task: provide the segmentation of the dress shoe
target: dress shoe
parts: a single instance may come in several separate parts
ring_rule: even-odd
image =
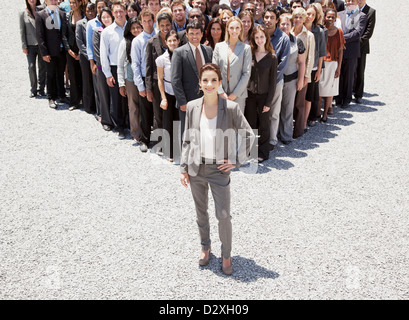
[[[49,102],[49,107],[53,109],[56,109],[57,107],[57,105],[54,100],[50,99]]]
[[[356,103],[358,104],[362,104],[362,98],[356,97],[355,100]]]
[[[275,149],[275,145],[269,144],[269,150],[270,152],[274,150]]]
[[[142,142],[141,141],[140,148],[139,146],[141,152],[146,153],[148,150],[148,148],[146,144]]]
[[[37,95],[37,93],[33,93],[31,92],[29,97],[32,98],[36,97]]]
[[[64,98],[60,98],[58,101],[59,103],[64,104],[69,104],[70,103],[68,98],[66,97],[62,97]]]
[[[223,266],[223,259],[225,258],[222,258],[222,272],[226,275],[231,275],[233,272],[233,267],[231,261],[231,257],[230,260],[230,266],[226,267]]]
[[[112,129],[112,127],[108,125],[104,125],[102,126],[105,131],[111,131]]]
[[[38,93],[39,96],[46,96],[45,91],[44,90],[40,90]]]
[[[79,108],[79,106],[77,105],[72,105],[74,106],[70,106],[68,110],[71,111],[72,111]]]
[[[283,144],[286,145],[290,144],[292,141],[293,140],[289,140],[287,141],[282,141]]]
[[[322,123],[326,123],[327,122],[327,118],[323,119],[325,118],[321,117],[320,122]]]
[[[123,130],[119,130],[121,131],[118,131],[118,139],[122,140],[125,139],[125,132]]]
[[[342,110],[343,109],[347,109],[349,107],[349,103],[345,103],[341,105]]]
[[[199,261],[199,265],[202,266],[207,266],[209,263],[210,259],[211,255],[210,257],[210,252],[211,250],[210,249],[206,251],[202,251],[202,253],[208,252],[207,253],[207,255],[205,254],[204,258],[200,258]]]

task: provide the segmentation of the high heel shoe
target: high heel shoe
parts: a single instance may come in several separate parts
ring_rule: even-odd
[[[230,260],[230,266],[226,267],[223,266],[223,262],[224,258],[222,258],[222,272],[226,275],[231,275],[233,272],[233,267],[232,265],[231,258],[229,258]]]
[[[202,266],[206,266],[208,265],[210,260],[210,256],[211,250],[209,250],[211,249],[207,250],[208,254],[206,259],[206,255],[205,258],[200,258],[199,261],[199,265]],[[201,252],[205,252],[207,251],[203,251]]]
[[[320,122],[322,123],[326,123],[327,122],[327,118],[325,119],[322,117],[321,116]]]

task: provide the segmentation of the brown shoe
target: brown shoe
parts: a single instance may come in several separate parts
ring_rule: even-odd
[[[205,254],[204,258],[200,258],[199,261],[199,265],[202,266],[207,266],[209,264],[210,258],[210,252],[211,250],[210,249],[206,251],[201,251],[203,252],[201,253],[205,253]],[[207,257],[206,257],[206,253],[207,251]]]
[[[233,272],[233,267],[231,262],[231,258],[229,258],[230,260],[230,266],[226,267],[223,266],[223,262],[224,258],[222,258],[222,272],[226,275],[231,275]]]

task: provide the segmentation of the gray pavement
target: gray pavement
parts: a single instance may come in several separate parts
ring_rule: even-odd
[[[347,110],[336,109],[327,124],[320,124],[288,146],[278,146],[270,160],[260,165],[256,175],[237,171],[232,173],[233,261],[235,272],[230,278],[222,274],[217,226],[212,200],[210,206],[213,256],[209,267],[198,268],[200,246],[191,192],[180,185],[178,167],[161,160],[156,155],[142,154],[130,139],[121,142],[113,132],[105,132],[93,116],[79,110],[69,112],[65,106],[53,111],[44,99],[28,99],[29,85],[26,58],[21,52],[17,14],[25,1],[8,1],[2,4],[0,26],[0,155],[0,299],[409,299],[409,161],[407,120],[409,75],[406,60],[409,45],[402,27],[409,9],[407,0],[391,1],[372,0],[368,3],[377,9],[377,24],[367,64],[366,93],[362,105],[353,105]]]

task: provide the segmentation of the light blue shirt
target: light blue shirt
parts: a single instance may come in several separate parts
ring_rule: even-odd
[[[117,66],[118,62],[118,52],[119,46],[123,38],[123,35],[126,24],[126,21],[123,27],[121,27],[114,22],[109,26],[104,29],[101,34],[100,51],[100,55],[102,70],[106,78],[112,77],[111,66]]]
[[[144,31],[132,40],[131,49],[132,68],[134,75],[134,82],[137,87],[139,91],[145,91],[145,87],[143,79],[146,75],[146,49],[147,41],[156,34],[155,28],[151,34],[149,34]]]
[[[356,8],[350,12],[348,11],[347,10],[346,16],[344,29],[344,31],[345,34],[348,28],[350,17],[350,16],[355,14],[355,13],[359,11],[359,6],[356,6]]]
[[[58,29],[62,30],[61,29],[61,21],[58,6],[55,11],[52,11],[48,6],[46,7],[47,9],[51,19],[54,23],[55,25],[54,17],[57,17],[58,25]],[[54,13],[56,14],[53,14]]]
[[[88,58],[90,61],[91,59],[96,60],[94,59],[93,40],[93,33],[94,29],[96,29],[102,26],[102,23],[100,22],[98,17],[95,18],[87,22],[86,33],[87,52]]]

